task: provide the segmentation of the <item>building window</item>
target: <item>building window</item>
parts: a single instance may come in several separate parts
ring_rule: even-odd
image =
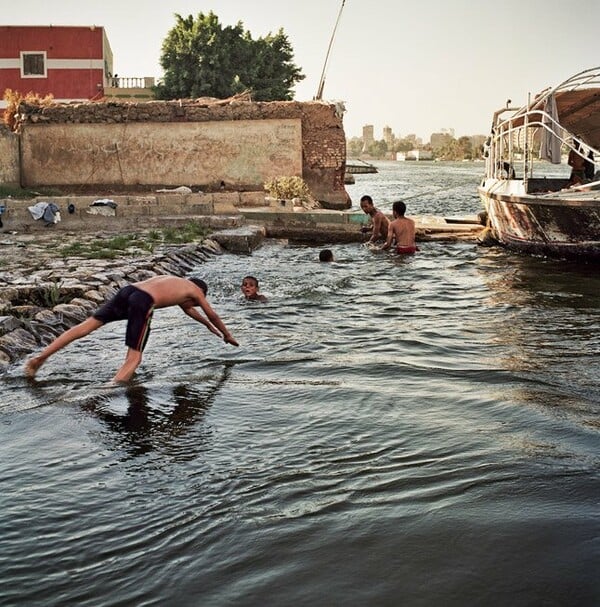
[[[43,78],[47,77],[46,64],[46,51],[21,51],[21,78]]]

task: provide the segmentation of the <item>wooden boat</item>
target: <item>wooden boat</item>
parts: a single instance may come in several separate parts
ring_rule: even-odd
[[[595,171],[600,162],[600,68],[594,68],[577,74],[555,87],[544,90],[525,106],[518,108],[510,107],[510,99],[504,108],[494,112],[491,135],[485,143],[486,172],[478,190],[487,212],[488,225],[494,238],[501,244],[509,248],[536,254],[600,260],[600,172]],[[548,163],[559,164],[565,151],[572,158],[581,157],[591,169],[587,179],[580,180],[573,170],[571,177],[547,177]],[[591,166],[594,159],[598,164]]]
[[[378,173],[378,169],[372,164],[360,159],[347,159],[346,162],[345,172],[348,174],[357,174]]]

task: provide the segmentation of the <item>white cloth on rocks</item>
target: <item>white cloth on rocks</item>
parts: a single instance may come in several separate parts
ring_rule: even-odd
[[[42,219],[49,224],[61,222],[59,208],[55,203],[49,202],[43,202],[41,201],[32,206],[28,207],[29,212],[34,220],[38,220]]]

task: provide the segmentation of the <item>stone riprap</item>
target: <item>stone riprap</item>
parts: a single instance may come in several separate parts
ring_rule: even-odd
[[[0,371],[39,348],[46,345],[62,332],[85,319],[103,302],[127,284],[163,274],[183,276],[211,257],[222,254],[224,250],[218,242],[210,238],[197,243],[180,246],[164,245],[155,253],[110,260],[57,257],[58,243],[50,238],[41,243],[39,238],[27,241],[13,236],[13,241],[3,238],[0,243],[3,265],[0,281]]]

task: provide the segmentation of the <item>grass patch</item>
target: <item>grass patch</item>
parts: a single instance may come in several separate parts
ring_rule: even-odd
[[[37,196],[46,196],[50,197],[63,195],[62,191],[51,188],[41,188],[37,190],[33,190],[5,184],[0,184],[0,198],[29,199],[34,198]]]
[[[121,234],[107,239],[97,239],[87,242],[76,241],[61,247],[60,254],[64,257],[81,257],[91,259],[114,259],[120,256],[133,256],[140,255],[146,252],[152,253],[156,247],[162,244],[184,244],[205,238],[208,233],[208,229],[194,222],[189,222],[181,227],[167,227],[163,229],[153,229],[146,233],[134,234]]]
[[[196,241],[196,240],[205,238],[208,232],[207,228],[194,222],[189,222],[179,227],[169,227],[162,230],[162,240],[164,243],[175,244],[182,244]]]
[[[63,285],[62,281],[56,281],[46,286],[41,293],[42,302],[46,308],[51,308],[60,303],[66,303],[66,301],[63,301],[62,293],[62,289]]]

